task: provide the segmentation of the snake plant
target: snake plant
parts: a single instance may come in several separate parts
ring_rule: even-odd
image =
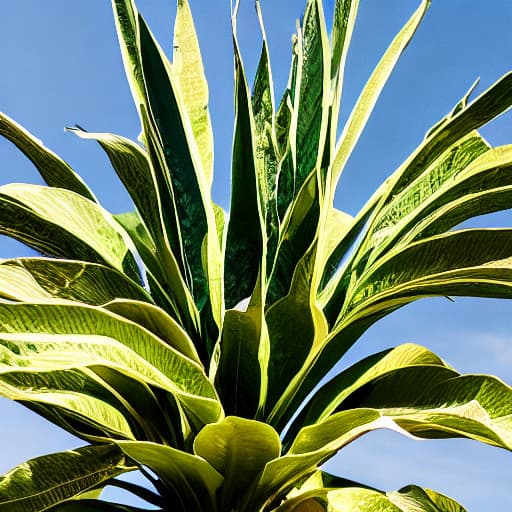
[[[508,74],[473,100],[469,91],[425,136],[414,151],[378,189],[355,218],[333,206],[338,180],[391,72],[420,23],[430,2],[422,0],[379,61],[343,127],[338,131],[345,64],[359,0],[336,0],[329,31],[321,0],[308,0],[295,36],[288,85],[276,102],[261,7],[255,2],[262,35],[261,55],[252,87],[248,85],[236,31],[238,3],[232,6],[235,109],[230,213],[212,202],[213,141],[207,84],[189,2],[178,0],[172,55],[165,54],[132,0],[111,0],[126,74],[141,123],[141,136],[137,142],[111,133],[92,133],[75,126],[69,131],[102,147],[133,202],[135,210],[115,216],[100,205],[94,193],[65,161],[4,113],[0,115],[0,132],[32,161],[47,185],[11,184],[0,186],[0,232],[33,247],[41,256],[0,260],[0,394],[24,405],[81,439],[82,447],[29,460],[0,477],[0,511],[18,512],[134,512],[142,509],[101,498],[105,487],[122,487],[146,502],[150,510],[194,512],[423,511],[457,512],[465,509],[441,493],[413,485],[397,490],[379,490],[351,480],[350,471],[336,476],[322,471],[322,464],[360,436],[378,429],[390,429],[413,438],[465,437],[510,450],[512,446],[512,387],[488,375],[462,375],[425,347],[407,343],[372,355],[348,367],[341,358],[373,323],[409,303],[426,296],[470,296],[508,298],[512,296],[512,229],[457,229],[466,219],[512,206],[512,146],[491,147],[476,130],[512,106],[512,74]],[[138,470],[147,485],[125,482],[121,476]]]

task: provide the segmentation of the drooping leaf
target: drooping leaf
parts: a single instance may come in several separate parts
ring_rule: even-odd
[[[366,302],[374,304],[383,299],[388,300],[394,297],[407,297],[416,298],[422,295],[466,295],[468,291],[467,286],[472,283],[472,294],[490,297],[508,296],[509,278],[507,270],[512,252],[512,231],[507,229],[468,229],[435,236],[412,244],[401,250],[392,251],[371,268],[363,275],[350,293],[349,310],[360,307]],[[343,322],[349,322],[351,317],[347,314]]]
[[[354,511],[383,512],[467,512],[464,508],[452,499],[429,489],[425,489],[415,486],[407,486],[400,490],[386,493],[374,490],[357,487],[348,487],[340,489],[318,489],[307,492],[288,500],[275,510],[279,512],[350,512]]]
[[[70,366],[106,365],[144,382],[161,388],[176,396],[199,426],[217,420],[221,414],[221,407],[216,397],[216,393],[200,366],[139,325],[103,309],[83,305],[65,304],[24,304],[0,303],[0,326],[1,338],[8,347],[14,347],[26,356],[25,362],[46,369],[55,369]]]
[[[332,414],[341,403],[356,390],[373,379],[400,368],[416,367],[420,365],[445,366],[444,362],[432,352],[421,346],[412,344],[405,344],[392,349],[386,350],[365,358],[337,375],[321,387],[308,402],[289,428],[283,443],[286,448],[290,444],[301,427],[322,421]]]
[[[145,328],[163,340],[169,345],[190,359],[200,364],[200,361],[195,347],[188,335],[181,326],[161,309],[151,304],[135,300],[115,299],[104,305],[104,308],[128,319]]]
[[[288,453],[267,463],[260,477],[254,484],[251,492],[244,502],[244,511],[257,510],[268,505],[313,471],[340,449],[364,433],[379,428],[399,429],[389,418],[384,418],[376,410],[358,409],[339,413],[339,417],[314,426],[304,428],[294,442]]]
[[[374,221],[372,232],[365,243],[369,246],[370,254],[365,265],[370,264],[396,242],[400,235],[411,229],[417,218],[425,216],[424,205],[441,193],[455,181],[459,180],[462,173],[481,155],[489,150],[488,144],[475,132],[455,144],[444,153],[415,180],[382,209]]]
[[[174,504],[180,510],[185,510],[193,512],[201,512],[206,507],[213,509],[215,501],[216,492],[223,482],[222,476],[209,464],[203,458],[166,446],[154,443],[142,442],[119,442],[118,445],[127,456],[150,469],[161,479],[168,489],[169,495],[163,498]]]
[[[35,137],[13,120],[3,113],[0,112],[0,135],[4,136],[19,148],[32,162],[38,170],[41,176],[49,186],[66,189],[75,192],[92,201],[96,201],[94,195],[83,181],[81,177],[65,162],[56,154],[44,146],[42,142]]]
[[[120,223],[131,238],[145,265],[146,276],[151,293],[156,303],[183,325],[196,340],[199,338],[199,313],[185,281],[178,268],[178,264],[172,253],[167,248],[167,244],[164,240],[164,247],[161,251],[157,249],[156,245],[136,211],[127,213],[115,215],[116,221]],[[198,349],[204,348],[198,342]]]
[[[74,260],[37,258],[20,258],[0,261],[0,297],[20,301],[39,301],[59,299],[71,300],[93,305],[102,305],[118,297],[148,302],[152,300],[148,293],[141,287],[117,270],[100,264]]]
[[[63,258],[83,260],[95,263],[106,264],[126,274],[137,282],[139,280],[137,267],[132,253],[130,240],[108,212],[98,205],[76,193],[67,190],[24,184],[10,184],[0,187],[0,233],[9,235],[46,254]]]
[[[67,129],[83,139],[97,141],[107,155],[116,173],[130,195],[140,215],[153,238],[158,241],[163,237],[161,215],[161,203],[156,186],[153,170],[147,154],[142,147],[127,138],[107,133],[92,133],[76,127]]]
[[[455,371],[440,367],[427,365],[407,368],[401,368],[375,378],[358,389],[339,406],[338,410],[362,407],[368,407],[378,409],[405,430],[417,436],[428,438],[451,437],[465,437],[496,446],[512,450],[512,388],[494,377],[482,375],[460,375]],[[400,391],[393,394],[391,390],[396,390],[400,381]]]
[[[52,412],[55,423],[83,439],[91,440],[128,439],[134,439],[134,434],[126,417],[115,407],[119,404],[105,397],[108,393],[102,390],[78,371],[67,370],[61,371],[32,372],[28,369],[14,368],[9,364],[1,363],[0,368],[0,394],[4,397],[34,406],[35,410]],[[0,347],[2,358],[8,357],[7,351]]]
[[[456,142],[474,130],[479,128],[506,111],[512,104],[512,94],[511,90],[512,78],[512,73],[507,73],[472,102],[456,114],[440,129],[424,140],[405,162],[397,170],[393,180],[393,186],[388,187],[384,202],[400,192],[419,175],[440,155]]]
[[[74,450],[47,455],[30,460],[14,468],[0,479],[0,510],[15,512],[40,512],[107,481],[111,478],[136,468],[116,446],[110,445],[88,446]]]

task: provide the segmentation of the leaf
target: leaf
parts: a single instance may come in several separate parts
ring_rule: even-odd
[[[429,0],[422,0],[421,4],[391,43],[367,82],[356,103],[344,127],[336,147],[335,154],[330,167],[331,184],[333,190],[346,163],[353,150],[383,88],[400,56],[410,41],[424,16],[430,2]]]
[[[119,504],[95,499],[78,499],[71,501],[67,501],[49,509],[49,512],[148,512],[148,509],[143,509],[132,506]],[[153,509],[153,512],[165,512],[161,509]]]
[[[87,441],[108,441],[113,438],[124,439],[134,439],[134,434],[127,419],[118,408],[118,403],[106,397],[107,392],[102,390],[78,371],[52,371],[34,372],[22,367],[14,368],[3,361],[0,365],[0,395],[9,399],[19,401],[27,405],[33,406],[48,418],[42,411],[48,411],[53,417],[56,424]],[[0,353],[3,360],[8,356],[8,352],[1,347]]]
[[[127,138],[107,133],[91,133],[77,127],[67,129],[82,139],[97,141],[107,155],[116,173],[130,195],[145,225],[155,240],[159,241],[162,237],[161,203],[155,181],[154,173],[147,154],[142,147]]]
[[[197,436],[194,442],[194,452],[208,461],[218,472],[224,476],[224,481],[220,495],[220,510],[226,510],[235,508],[238,502],[263,469],[266,463],[280,455],[281,444],[277,432],[267,424],[233,416],[228,416],[222,422],[205,426]]]
[[[172,67],[157,44],[143,19],[139,16],[141,61],[149,106],[158,130],[169,173],[167,185],[172,192],[175,202],[186,260],[192,276],[191,291],[200,310],[208,296],[208,285],[203,267],[202,252],[203,239],[207,238],[208,268],[208,281],[215,311],[214,318],[219,319],[220,283],[218,282],[220,259],[213,209],[205,176],[201,172],[199,158],[187,116],[175,83],[176,79]]]
[[[266,275],[261,269],[265,259],[265,227],[261,203],[261,192],[256,174],[257,170],[255,160],[255,127],[249,92],[236,39],[236,18],[233,14],[233,41],[235,56],[235,128],[233,145],[231,199],[224,264],[225,303],[227,308],[232,308],[243,299],[251,295],[256,285],[259,273]]]
[[[395,172],[392,182],[392,186],[389,186],[383,199],[383,205],[393,196],[399,193],[431,164],[438,157],[458,140],[492,120],[507,110],[512,104],[512,94],[511,90],[512,78],[512,73],[507,73],[472,102],[456,114],[442,127],[422,142],[404,163]]]
[[[258,183],[262,215],[266,226],[266,252],[267,256],[266,269],[268,274],[272,267],[277,246],[279,231],[279,220],[277,206],[277,181],[278,169],[276,141],[274,139],[274,96],[272,76],[266,35],[262,15],[260,2],[255,2],[263,38],[263,44],[259,62],[254,81],[252,100],[252,108],[254,120],[254,145],[255,171]]]
[[[324,420],[338,408],[353,392],[374,379],[401,368],[415,368],[421,365],[446,366],[444,362],[432,352],[421,346],[408,343],[367,357],[341,372],[318,389],[299,414],[287,431],[283,444],[287,448],[301,428]]]
[[[472,217],[506,209],[510,206],[510,193],[512,182],[512,146],[504,146],[491,149],[473,161],[454,181],[425,203],[420,214],[415,215],[416,219],[412,229],[403,238],[404,242],[416,240],[441,233]]]
[[[321,209],[319,184],[316,172],[312,172],[304,183],[290,207],[289,212],[282,225],[275,263],[271,274],[267,297],[267,305],[271,305],[288,294],[300,260],[304,257],[309,248],[313,246],[316,242]]]
[[[188,422],[176,397],[166,392],[161,389],[133,376],[129,376],[121,370],[104,365],[92,365],[88,368],[83,368],[82,372],[110,393],[116,402],[116,406],[125,415],[136,434],[134,439],[153,441],[181,448],[184,446],[184,440],[190,433]]]
[[[197,147],[201,158],[202,168],[208,183],[211,184],[213,177],[213,135],[208,108],[208,86],[205,75],[198,41],[190,8],[187,0],[178,0],[174,31],[174,47],[173,64],[180,90],[192,128]]]
[[[99,485],[118,475],[136,469],[116,446],[110,445],[88,446],[71,451],[61,452],[32,459],[14,468],[0,479],[0,510],[12,512],[37,512],[46,510],[53,505],[60,503],[76,495]]]
[[[328,328],[323,315],[316,303],[312,283],[316,252],[317,247],[313,246],[300,261],[295,272],[289,293],[270,307],[265,314],[268,327],[270,343],[270,357],[268,367],[269,390],[266,404],[267,421],[279,430],[285,427],[296,410],[291,404],[293,397],[293,391],[289,391],[304,372],[308,365],[308,359],[313,357],[317,347],[328,334]],[[289,358],[290,346],[294,346],[294,357]]]
[[[363,304],[375,309],[377,303],[397,297],[407,297],[416,298],[427,295],[469,295],[468,284],[472,285],[471,295],[493,297],[509,296],[509,278],[508,274],[509,260],[512,254],[512,231],[507,229],[468,229],[443,234],[413,243],[402,250],[392,251],[371,268],[363,275],[350,293],[348,304],[353,312],[344,318],[343,323],[349,323],[356,313],[355,308],[360,312]]]
[[[336,142],[339,120],[339,113],[341,104],[346,60],[359,6],[359,0],[336,0],[335,2],[332,20],[331,55],[330,72],[330,102],[328,132],[328,138],[326,142],[326,149],[328,150],[329,160],[334,153]]]
[[[119,226],[108,212],[95,203],[71,191],[28,184],[11,184],[0,187],[0,233],[6,234],[23,242],[41,252],[63,258],[83,260],[108,265],[126,274],[135,281],[139,280],[137,267],[131,251],[131,243],[129,238]]]
[[[66,189],[74,192],[92,201],[96,202],[96,198],[78,174],[74,172],[72,168],[57,155],[45,147],[43,143],[5,114],[0,112],[0,135],[5,137],[18,147],[32,162],[38,170],[41,176],[49,186]]]
[[[327,111],[330,100],[330,68],[329,45],[323,10],[322,2],[317,0],[308,0],[302,23],[302,28],[298,33],[298,38],[302,39],[300,47],[302,52],[297,71],[298,83],[295,99],[294,109],[297,113],[296,138],[296,164],[295,195],[305,181],[308,175],[316,168],[320,166],[323,156],[328,118]]]
[[[104,308],[116,314],[124,317],[145,328],[163,340],[170,346],[175,349],[188,358],[199,364],[201,364],[195,347],[187,333],[178,323],[161,309],[151,304],[134,300],[116,299],[103,306]]]
[[[289,500],[275,510],[279,512],[350,512],[354,511],[377,512],[405,512],[396,506],[383,494],[377,491],[359,488],[346,488],[342,489],[321,489],[310,491]],[[421,512],[425,509],[416,509],[416,512]]]
[[[176,256],[182,276],[188,284],[199,310],[203,309],[208,300],[212,305],[204,310],[211,314],[217,325],[221,325],[222,309],[222,289],[221,284],[222,268],[213,208],[209,193],[209,184],[201,169],[201,163],[190,122],[182,100],[174,70],[138,12],[132,0],[113,0],[115,18],[126,70],[136,105],[139,110],[145,142],[155,171],[156,181],[162,201],[165,227],[172,251]],[[203,243],[208,256],[203,262]],[[204,261],[208,265],[203,268]]]
[[[331,73],[331,83],[336,79],[336,86],[341,89],[346,60],[355,22],[359,4],[359,0],[335,0],[332,28],[332,46]],[[341,97],[340,92],[337,96]],[[334,125],[338,126],[335,121]]]
[[[190,416],[201,425],[217,420],[221,414],[221,406],[217,400],[215,390],[198,364],[184,356],[141,326],[112,313],[91,306],[67,304],[20,304],[0,303],[0,339],[26,356],[25,362],[46,369],[87,366],[96,364],[111,367],[137,379],[161,388],[174,395],[182,404]]]
[[[461,175],[466,174],[466,169],[472,167],[472,162],[480,160],[481,155],[489,152],[489,146],[477,133],[473,133],[458,141],[427,168],[424,173],[417,178],[381,210],[374,220],[372,232],[365,242],[371,252],[365,264],[369,265],[396,242],[402,235],[413,229],[418,218],[425,216],[426,204],[434,201],[439,205],[439,194],[446,196],[446,188],[453,189],[453,182],[459,182]],[[464,190],[463,195],[467,194],[470,190]]]
[[[126,455],[140,464],[146,466],[158,476],[166,486],[169,493],[165,498],[170,499],[181,510],[186,510],[192,512],[201,512],[205,507],[210,508],[214,507],[216,493],[223,481],[222,476],[209,464],[203,458],[162,445],[148,442],[131,442],[122,441],[117,444]]]
[[[350,487],[339,489],[318,489],[307,492],[288,500],[274,510],[278,512],[305,512],[314,511],[351,512],[355,510],[374,512],[467,512],[464,508],[453,500],[431,490],[413,486],[409,486],[398,491],[387,493],[369,489]]]
[[[166,249],[158,250],[154,242],[136,211],[128,213],[115,215],[116,219],[130,236],[145,265],[146,275],[151,294],[157,304],[165,310],[184,326],[195,339],[199,339],[199,313],[194,303],[193,299],[181,274],[176,260],[171,252]]]
[[[465,437],[496,446],[512,450],[512,388],[494,377],[483,375],[461,375],[438,366],[419,366],[399,369],[374,379],[360,388],[340,406],[337,410],[363,407],[378,409],[406,431],[416,436],[428,438]],[[398,382],[401,387],[397,393]],[[396,392],[390,395],[392,388]]]
[[[399,429],[389,418],[383,418],[376,410],[360,409],[341,412],[335,419],[331,418],[320,424],[302,429],[288,453],[267,463],[259,479],[255,481],[251,493],[247,496],[242,509],[247,512],[263,508],[288,491],[290,487],[299,482],[344,446],[366,432],[379,428],[386,428]]]
[[[420,510],[424,510],[428,512],[467,512],[465,508],[450,498],[434,491],[433,490],[416,486],[407,486],[396,492],[387,493],[389,500],[394,504],[400,507],[400,509],[406,512],[416,512],[420,506]]]
[[[100,264],[73,260],[38,258],[20,258],[16,259],[0,260],[0,297],[20,301],[52,301],[56,299],[62,299],[75,301],[93,305],[99,305],[107,303],[117,297],[124,297],[128,299],[143,301],[151,301],[149,294],[141,287],[117,270]]]
[[[225,315],[219,348],[220,352],[218,366],[215,371],[215,385],[226,413],[250,418],[256,416],[262,392],[262,369],[259,362],[259,357],[262,329],[260,308],[248,306],[248,311],[228,310]]]

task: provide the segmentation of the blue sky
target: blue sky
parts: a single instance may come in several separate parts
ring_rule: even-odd
[[[37,1],[20,0],[3,4],[0,37],[0,109],[19,121],[69,162],[93,188],[105,206],[117,213],[131,208],[99,147],[63,131],[63,127],[78,123],[90,131],[118,133],[135,139],[140,131],[124,76],[108,1],[66,0]],[[378,185],[387,177],[421,140],[427,129],[452,108],[477,77],[481,78],[480,92],[512,68],[512,3],[508,0],[434,0],[420,29],[398,65],[342,178],[336,206],[355,214]],[[512,510],[510,456],[503,451],[464,440],[416,443],[392,433],[378,432],[356,441],[329,464],[329,469],[382,488],[395,489],[412,482],[431,487],[458,498],[471,511]],[[462,372],[493,373],[512,383],[512,302],[468,299],[432,299],[413,304],[377,324],[362,338],[357,348],[348,354],[346,362],[399,343],[413,341],[428,346]],[[232,66],[228,0],[190,0],[195,15],[210,87],[210,106],[216,140],[214,198],[227,208],[232,121]],[[417,6],[418,0],[363,0],[349,59],[343,113],[347,113],[359,90],[394,34]],[[0,404],[0,473],[28,458],[48,452],[75,447],[78,443],[20,406],[1,399]],[[287,79],[291,36],[305,0],[262,0],[269,38],[277,98]],[[253,75],[260,46],[252,0],[241,0],[240,39],[249,76]],[[168,0],[141,0],[137,1],[164,47],[171,48],[173,2]],[[0,140],[1,181],[40,182],[35,170],[8,142]],[[494,146],[512,141],[512,114],[507,114],[481,131]],[[512,226],[512,215],[508,212],[475,221],[475,225]],[[22,246],[0,238],[0,257],[10,257],[27,253]],[[332,10],[333,0],[324,0],[326,12]]]

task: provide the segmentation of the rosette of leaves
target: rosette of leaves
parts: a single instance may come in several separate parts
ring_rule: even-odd
[[[394,66],[423,18],[429,2],[424,0],[391,43],[364,88],[339,136],[337,128],[345,62],[358,8],[358,0],[336,0],[329,35],[321,0],[308,0],[294,39],[289,82],[279,102],[275,102],[269,56],[260,8],[256,3],[263,34],[261,56],[252,89],[248,86],[236,36],[237,4],[232,14],[235,73],[235,120],[232,163],[232,194],[229,215],[212,202],[213,142],[208,107],[208,90],[189,4],[178,0],[172,59],[163,52],[132,0],[113,0],[112,5],[127,76],[143,129],[138,143],[116,135],[72,129],[78,136],[98,142],[132,198],[135,210],[122,215],[111,215],[71,167],[8,116],[0,115],[0,131],[34,163],[47,185],[11,184],[0,187],[0,232],[24,242],[42,255],[0,261],[0,394],[23,404],[85,442],[79,449],[36,458],[14,468],[0,479],[0,511],[130,512],[141,509],[101,499],[104,487],[120,486],[147,502],[151,510],[198,511],[462,511],[463,507],[438,492],[412,485],[397,491],[381,491],[350,480],[350,474],[329,475],[320,466],[350,442],[375,429],[388,428],[415,438],[465,437],[506,449],[512,448],[512,389],[492,375],[461,375],[428,349],[410,343],[377,353],[341,371],[321,386],[317,385],[368,327],[393,311],[424,296],[471,296],[508,298],[512,293],[512,231],[508,229],[457,229],[458,224],[474,216],[509,208],[512,203],[512,146],[492,147],[476,131],[512,105],[512,75],[508,74],[474,100],[467,95],[429,131],[410,157],[383,183],[355,218],[333,207],[338,179]],[[130,483],[118,478],[129,471],[140,471],[148,486]]]

